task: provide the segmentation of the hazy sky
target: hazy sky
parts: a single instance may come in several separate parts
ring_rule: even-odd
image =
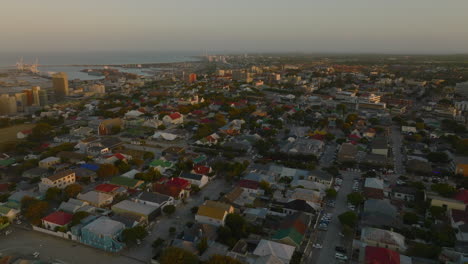
[[[287,52],[291,51],[310,52],[374,52],[397,53],[468,53],[468,0],[163,0],[0,0],[0,52],[37,51],[100,51],[104,50],[139,51],[196,51],[201,53],[205,51],[256,52]]]

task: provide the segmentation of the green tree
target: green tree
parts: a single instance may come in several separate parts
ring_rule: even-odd
[[[439,183],[431,185],[431,190],[436,192],[440,195],[444,197],[451,197],[456,193],[456,189],[452,186],[448,184],[444,183]]]
[[[331,188],[330,188],[326,190],[326,197],[328,198],[332,198],[330,199],[336,198],[337,194],[337,191],[335,189]]]
[[[78,225],[81,221],[82,220],[90,215],[90,213],[85,211],[79,211],[81,212],[76,212],[73,216],[69,226],[73,226]]]
[[[163,212],[168,215],[173,215],[171,214],[175,213],[176,208],[175,207],[174,205],[167,205],[163,208]]]
[[[440,219],[444,217],[445,215],[445,208],[437,206],[431,206],[429,210],[430,210],[431,215],[435,218]]]
[[[137,242],[137,240],[140,240],[144,238],[147,234],[145,227],[141,226],[136,226],[136,227],[124,229],[122,232],[122,236],[123,242],[125,242],[127,244],[133,244]]]
[[[357,206],[364,202],[364,198],[361,194],[357,192],[350,193],[347,197],[348,202],[352,204],[353,205]]]
[[[264,189],[265,194],[268,195],[272,194],[273,191],[270,185],[267,181],[262,180],[261,182],[260,180],[259,186],[263,191]]]
[[[60,188],[56,187],[50,187],[52,188],[48,188],[46,192],[45,199],[49,201],[57,201],[61,199],[62,191]]]
[[[352,211],[348,211],[338,216],[339,219],[341,224],[344,225],[351,227],[354,227],[356,224],[358,219],[356,213]]]
[[[82,186],[79,184],[73,184],[66,186],[64,190],[64,195],[65,193],[66,198],[75,198],[82,190]]]
[[[156,249],[157,248],[158,248],[164,244],[164,239],[160,238],[158,238],[152,243],[152,247]]]
[[[449,162],[449,158],[447,154],[443,152],[432,152],[427,155],[427,159],[432,162],[437,163],[445,163]]]
[[[418,218],[417,214],[410,212],[406,212],[403,217],[403,220],[405,224],[412,225],[417,223],[419,219],[419,216]]]
[[[161,254],[159,261],[162,264],[198,264],[199,262],[198,257],[190,252],[186,250],[180,248],[172,247],[167,247]]]
[[[41,223],[41,218],[43,218],[46,214],[49,208],[49,204],[48,203],[44,201],[40,201],[36,199],[37,200],[30,200],[28,203],[27,207],[23,209],[23,214],[25,217],[31,224],[36,225],[40,225]]]
[[[29,135],[29,139],[30,139],[33,141],[41,141],[53,138],[54,134],[53,132],[53,128],[50,124],[44,123],[39,123],[32,129],[32,133]]]

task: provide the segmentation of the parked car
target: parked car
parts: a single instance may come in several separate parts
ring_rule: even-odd
[[[348,258],[346,255],[339,253],[335,253],[335,258],[337,259],[346,261]]]

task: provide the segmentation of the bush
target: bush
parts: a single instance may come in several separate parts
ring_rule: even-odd
[[[167,205],[163,208],[163,212],[168,215],[172,215],[175,211],[176,209],[174,205]]]

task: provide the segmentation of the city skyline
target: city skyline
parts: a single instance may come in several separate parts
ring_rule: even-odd
[[[57,0],[48,0],[39,2],[27,1],[18,2],[7,0],[0,11],[0,32],[3,41],[0,51],[5,53],[24,52],[81,52],[104,51],[138,51],[171,52],[186,51],[202,53],[206,50],[218,53],[281,52],[344,53],[435,54],[468,53],[468,18],[463,12],[468,9],[467,1],[450,1],[450,4],[437,1],[379,1],[361,0],[349,2],[331,1],[310,1],[296,0],[293,4],[280,1],[256,1],[252,3],[244,0],[232,2],[207,0],[199,1],[180,1],[176,3],[165,1],[101,1],[97,3],[86,0],[65,5]]]

